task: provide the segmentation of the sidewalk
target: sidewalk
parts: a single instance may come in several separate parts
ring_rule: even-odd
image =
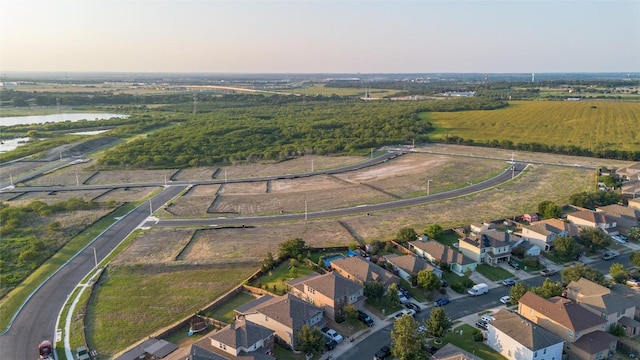
[[[391,323],[392,316],[394,313],[383,319],[378,318],[375,314],[368,312],[367,313],[374,322],[373,326],[359,331],[347,338],[341,343],[336,346],[333,350],[325,352],[319,359],[321,360],[334,359],[339,357],[354,346],[365,339],[371,334],[376,332],[387,326]],[[424,308],[421,303],[421,308]]]

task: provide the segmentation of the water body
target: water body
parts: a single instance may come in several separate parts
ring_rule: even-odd
[[[7,117],[0,117],[0,126],[24,125],[29,124],[35,124],[70,121],[73,122],[81,120],[87,120],[89,121],[116,118],[125,118],[129,115],[103,113],[63,113],[59,114],[43,115],[29,116]]]

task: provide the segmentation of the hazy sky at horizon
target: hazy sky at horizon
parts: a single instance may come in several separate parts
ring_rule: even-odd
[[[99,71],[132,72],[328,73],[332,73],[537,72],[640,72],[640,1],[382,1],[233,1],[181,0],[0,0],[0,71]]]

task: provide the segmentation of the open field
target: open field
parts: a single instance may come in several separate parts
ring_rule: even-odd
[[[453,135],[477,141],[511,141],[515,143],[538,143],[550,145],[576,146],[591,149],[612,149],[634,151],[640,150],[640,102],[586,101],[512,101],[508,107],[496,110],[437,113],[423,113],[436,127],[436,136]]]
[[[246,178],[310,172],[312,169],[316,171],[336,168],[361,162],[366,160],[366,158],[357,156],[342,156],[328,157],[322,156],[310,155],[279,162],[265,162],[246,164],[240,164],[233,166],[221,167],[216,177],[219,179],[229,179]]]
[[[306,87],[297,88],[289,90],[280,90],[277,92],[288,93],[292,93],[313,96],[318,95],[329,96],[333,95],[344,96],[364,96],[368,89],[362,88],[335,88],[329,87],[324,84],[313,84]],[[379,98],[396,94],[398,91],[394,90],[380,89],[369,89],[370,96],[373,98]]]
[[[102,202],[116,201],[117,202],[134,202],[141,201],[155,191],[159,189],[158,187],[142,187],[140,188],[126,188],[114,189],[105,193],[101,196],[95,199],[95,201]]]

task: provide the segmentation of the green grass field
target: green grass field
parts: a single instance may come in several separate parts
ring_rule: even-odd
[[[422,113],[421,116],[429,118],[436,128],[435,136],[441,138],[445,135],[454,135],[475,141],[508,140],[514,143],[538,143],[550,145],[571,145],[591,149],[614,149],[632,151],[638,151],[640,145],[640,102],[586,101],[513,101],[507,108],[495,110],[436,113]]]

